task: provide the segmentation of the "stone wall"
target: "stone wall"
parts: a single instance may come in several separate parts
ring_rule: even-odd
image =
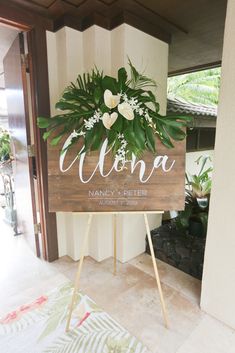
[[[151,235],[153,243],[154,250],[156,258],[157,258],[187,273],[199,279],[203,278],[202,277],[203,265],[205,245],[205,238],[201,237],[193,236],[189,234],[183,234],[178,231],[175,226],[174,222],[166,222],[161,226],[151,231]],[[146,249],[147,253],[150,253],[148,244],[146,241]]]

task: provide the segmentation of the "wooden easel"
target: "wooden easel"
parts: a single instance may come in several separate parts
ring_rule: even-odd
[[[114,258],[114,274],[116,274],[116,218],[117,214],[125,214],[129,213],[134,214],[143,214],[146,229],[149,246],[152,259],[153,266],[158,289],[159,293],[162,311],[165,327],[168,328],[168,321],[165,303],[162,290],[159,274],[153,247],[147,213],[155,214],[164,213],[160,211],[149,211],[147,212],[91,212],[90,211],[86,230],[81,249],[80,260],[78,266],[77,275],[76,273],[75,283],[70,305],[69,305],[67,322],[66,327],[66,331],[69,331],[72,313],[74,309],[74,305],[76,297],[76,293],[78,292],[79,286],[80,277],[85,254],[86,247],[92,221],[93,215],[108,214],[113,214],[114,218],[113,219],[114,233],[113,231],[114,240],[113,244],[114,244],[113,252]],[[79,214],[84,214],[83,212],[79,212]]]

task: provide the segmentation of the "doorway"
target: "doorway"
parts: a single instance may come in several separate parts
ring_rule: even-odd
[[[47,201],[47,159],[46,146],[43,142],[41,133],[37,127],[37,116],[49,110],[49,99],[47,81],[47,68],[42,63],[39,69],[38,62],[42,54],[45,62],[46,54],[42,47],[46,32],[18,25],[13,27],[5,22],[0,24],[1,41],[4,45],[4,50],[1,50],[1,86],[5,103],[5,113],[0,119],[0,124],[4,124],[3,129],[9,131],[11,143],[11,148],[9,162],[11,173],[10,179],[13,186],[13,198],[14,204],[10,211],[5,208],[3,216],[9,211],[9,223],[13,226],[15,233],[24,238],[37,256],[49,261],[55,260],[58,256],[56,224],[55,214],[48,212]],[[43,82],[44,89],[40,86]]]
[[[20,32],[16,29],[8,27],[1,26],[0,30],[1,42],[4,46],[1,59],[1,79],[2,99],[4,100],[5,118],[1,125],[2,136],[6,136],[5,145],[10,141],[10,145],[7,152],[1,156],[1,170],[3,194],[5,200],[3,217],[6,222],[11,225],[15,236],[23,236],[27,242],[39,258],[41,254],[40,240],[40,227],[37,226],[40,218],[38,203],[39,199],[36,180],[35,156],[33,152],[34,140],[34,130],[32,115],[32,106],[30,81],[30,71],[27,64],[27,57],[28,53],[26,33]]]

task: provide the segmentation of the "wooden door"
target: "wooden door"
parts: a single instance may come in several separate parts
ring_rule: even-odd
[[[7,105],[9,120],[9,129],[12,136],[13,148],[13,169],[15,192],[15,198],[18,224],[18,228],[28,242],[30,246],[39,256],[40,252],[38,240],[38,235],[34,231],[34,224],[36,220],[36,216],[35,197],[33,183],[32,158],[28,158],[28,145],[30,145],[29,115],[28,102],[26,68],[24,50],[24,39],[21,33],[16,38],[5,57],[3,62],[4,66],[4,73],[7,101]]]

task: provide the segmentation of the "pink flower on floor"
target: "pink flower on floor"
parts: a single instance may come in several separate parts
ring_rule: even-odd
[[[86,312],[86,313],[83,318],[79,321],[77,327],[81,326],[85,320],[89,317],[91,313],[90,312]]]
[[[29,305],[24,305],[19,308],[19,310],[20,312],[24,312],[29,310],[31,306],[31,304],[27,304]]]
[[[17,311],[14,311],[6,315],[6,317],[0,320],[0,323],[4,324],[8,324],[10,322],[15,320],[16,319],[18,315]]]
[[[1,324],[7,324],[11,323],[11,322],[19,319],[23,313],[25,313],[29,311],[30,310],[35,309],[45,303],[48,299],[46,296],[42,296],[38,298],[33,302],[29,304],[25,305],[23,305],[16,310],[8,314],[2,319],[0,321]]]
[[[34,307],[32,308],[40,306],[45,303],[48,299],[46,296],[42,296],[37,299],[31,304],[31,308]]]

